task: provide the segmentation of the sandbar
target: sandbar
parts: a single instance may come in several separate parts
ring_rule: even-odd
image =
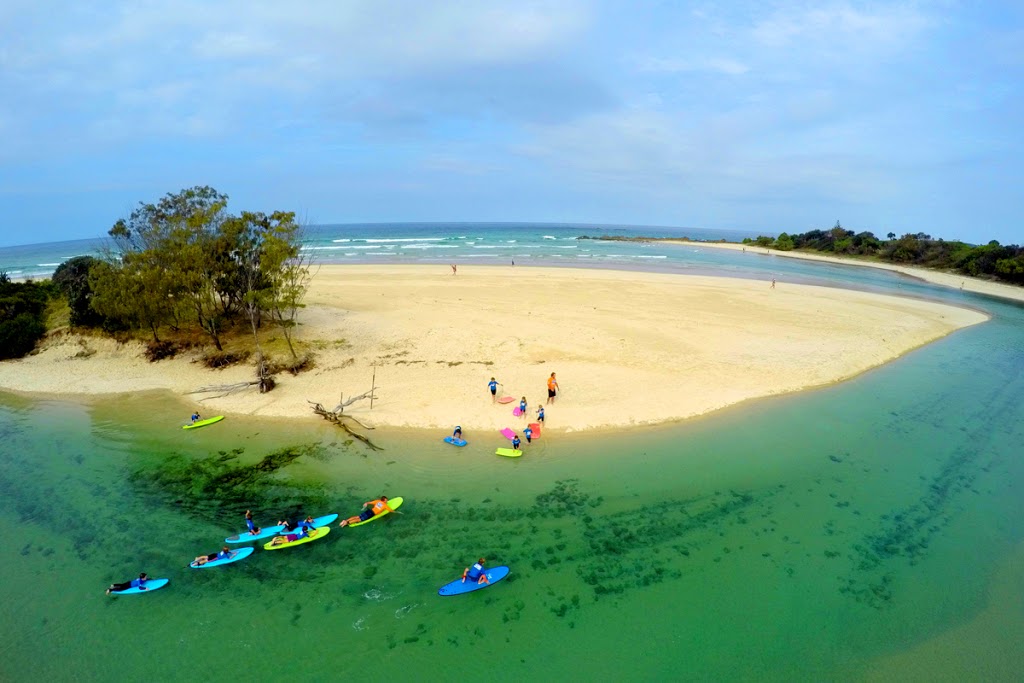
[[[546,400],[546,379],[555,371],[561,393],[547,407],[546,428],[569,431],[653,424],[693,417],[750,399],[827,385],[859,374],[959,329],[986,321],[985,313],[930,301],[824,287],[728,278],[644,272],[507,266],[463,266],[455,276],[447,265],[321,266],[312,283],[296,334],[303,345],[316,353],[316,368],[297,376],[280,375],[277,388],[262,396],[254,389],[215,399],[186,394],[201,386],[253,379],[252,364],[213,371],[196,362],[197,352],[149,364],[140,343],[119,344],[104,338],[55,333],[32,357],[0,363],[0,389],[64,396],[110,394],[162,389],[177,393],[208,416],[219,413],[314,419],[308,399],[332,409],[340,399],[366,392],[376,383],[376,400],[353,403],[345,411],[371,425],[449,430],[459,423],[471,440],[475,432],[524,427],[528,420],[512,416],[512,405],[493,404],[486,385],[492,376],[502,383],[500,394],[528,399],[530,420]]]

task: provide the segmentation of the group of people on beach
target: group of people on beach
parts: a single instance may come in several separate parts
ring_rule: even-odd
[[[556,373],[552,372],[547,380],[548,404],[554,403],[560,388],[556,378]],[[492,397],[492,402],[498,402],[497,391],[501,383],[497,381],[495,377],[491,377],[487,385]],[[522,396],[519,403],[519,416],[526,420],[529,409],[526,397]],[[545,404],[539,404],[536,410],[537,422],[541,424],[545,422]],[[533,430],[528,426],[522,430],[528,444],[532,442]],[[518,450],[522,442],[516,434],[512,439],[512,446],[514,450]],[[459,439],[463,436],[461,427],[456,427],[454,438]]]

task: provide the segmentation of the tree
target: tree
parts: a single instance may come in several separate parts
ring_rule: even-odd
[[[794,241],[787,233],[782,232],[775,241],[775,247],[782,251],[788,251],[794,249]]]
[[[52,277],[52,281],[67,298],[70,311],[70,325],[96,326],[102,323],[102,316],[98,315],[91,305],[93,293],[89,281],[89,274],[92,267],[99,262],[93,256],[77,256],[66,261],[56,268]]]
[[[896,238],[896,234],[894,232],[890,232],[887,234],[887,238],[888,240],[892,240]]]
[[[772,246],[775,240],[769,236],[765,236],[761,235],[756,238],[755,243],[758,246],[767,248]]]
[[[0,359],[19,358],[32,351],[36,344],[45,334],[44,313],[52,288],[47,283],[23,282],[11,282],[9,277],[0,277]]]

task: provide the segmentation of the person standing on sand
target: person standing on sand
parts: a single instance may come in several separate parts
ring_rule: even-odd
[[[492,396],[492,402],[496,402],[496,395],[497,389],[500,384],[496,380],[493,376],[488,384],[488,387]]]
[[[519,406],[520,412],[521,417],[525,418],[528,406],[527,400],[524,395],[521,399]]]
[[[547,403],[553,403],[557,394],[559,387],[556,379],[556,375],[553,371],[547,381],[548,396]]]
[[[545,423],[544,405],[540,405],[537,411],[537,415],[538,423]]]
[[[775,289],[776,285],[776,279],[774,278],[772,278],[770,289]]]
[[[532,442],[532,430],[528,425],[523,431],[524,436],[528,444]]]
[[[452,273],[454,275],[452,276],[457,275],[457,265],[455,264],[450,264],[452,269]]]

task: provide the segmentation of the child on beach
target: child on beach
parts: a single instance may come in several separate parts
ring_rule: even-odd
[[[497,389],[500,383],[499,384],[493,376],[488,384],[488,387],[492,395],[492,402],[496,402],[496,395]]]
[[[200,419],[200,413],[196,410],[191,416],[191,423],[194,424]]]
[[[545,423],[544,405],[539,405],[537,412],[538,418],[537,418],[539,423]]]
[[[523,431],[524,437],[525,437],[528,444],[531,443],[532,435],[532,431],[530,427],[526,427]]]
[[[519,407],[520,409],[520,416],[525,418],[527,413],[528,404],[526,399],[524,395],[521,399]]]
[[[512,448],[515,450],[519,450],[521,442],[518,436],[519,435],[515,435],[512,440]]]

